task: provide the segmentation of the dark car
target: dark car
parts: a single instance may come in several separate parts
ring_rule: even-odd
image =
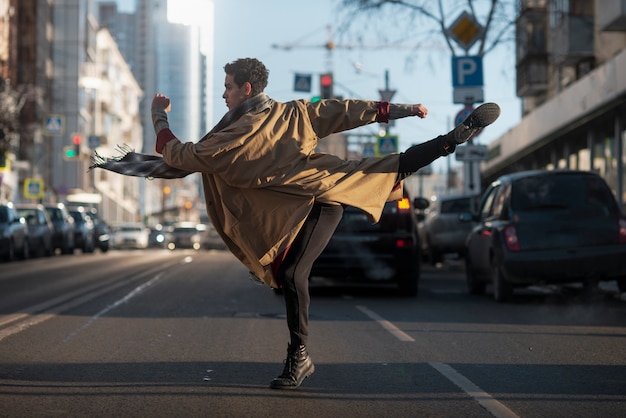
[[[160,224],[154,226],[149,228],[148,247],[153,248],[166,248],[168,241],[168,228]]]
[[[12,203],[0,204],[0,257],[7,261],[12,261],[18,258],[27,259],[29,255],[28,227],[24,219],[20,216]]]
[[[477,224],[468,237],[466,245],[466,274],[469,293],[483,294],[487,285],[492,284],[494,297],[498,301],[506,300],[512,295],[514,288],[540,284],[582,283],[586,290],[593,289],[598,281],[617,280],[618,287],[623,293],[626,289],[626,221],[619,208],[616,199],[603,178],[593,172],[562,170],[549,171],[539,170],[521,172],[503,176],[491,184],[485,192],[478,214],[473,216]],[[468,221],[473,217],[468,212],[460,217]]]
[[[415,213],[407,194],[402,200],[386,202],[380,221],[373,225],[364,211],[350,206],[345,207],[343,216],[333,236],[325,249],[313,265],[311,275],[328,278],[335,282],[379,284],[394,284],[404,296],[413,296],[417,295],[420,272],[419,241]]]
[[[419,222],[418,226],[421,245],[422,257],[432,264],[441,263],[445,254],[451,254],[464,257],[466,239],[473,226],[471,222],[460,222],[459,214],[465,212],[474,212],[478,207],[480,196],[468,195],[443,195],[430,202],[424,199],[429,205],[425,208],[423,221]]]
[[[168,235],[168,243],[167,248],[171,250],[178,249],[193,249],[197,250],[201,248],[202,242],[202,232],[203,224],[199,229],[197,224],[193,222],[179,222],[172,225],[170,233]]]
[[[92,220],[88,213],[81,207],[79,208],[73,208],[68,211],[70,215],[74,218],[74,233],[75,247],[80,248],[83,253],[93,253],[95,249],[94,238],[94,225]]]
[[[19,215],[24,218],[28,226],[29,238],[29,246],[30,254],[39,257],[46,256],[50,256],[54,253],[54,249],[52,239],[54,232],[54,226],[47,213],[44,206],[40,204],[17,204],[15,206]]]
[[[54,226],[53,245],[55,249],[59,249],[62,254],[73,254],[75,245],[74,244],[74,220],[63,203],[57,203],[59,204],[44,205]]]
[[[111,231],[109,226],[104,220],[100,218],[96,209],[89,209],[87,212],[93,223],[93,239],[95,247],[99,249],[104,253],[110,249]]]
[[[209,221],[202,224],[198,224],[197,228],[201,231],[201,244],[202,248],[209,250],[213,249],[222,250],[226,250],[227,248],[226,244],[213,225]]]

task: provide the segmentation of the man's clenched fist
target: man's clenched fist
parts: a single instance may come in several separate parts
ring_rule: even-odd
[[[169,112],[171,109],[171,103],[170,99],[166,96],[160,93],[158,93],[154,96],[151,107],[154,109],[162,109],[166,111],[164,112]]]

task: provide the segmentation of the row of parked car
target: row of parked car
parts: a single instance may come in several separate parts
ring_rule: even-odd
[[[157,225],[153,227],[147,227],[144,223],[134,222],[132,223],[126,223],[114,224],[111,229],[111,244],[113,248],[123,249],[167,248],[171,250],[178,249],[192,249],[196,250],[205,249],[225,249],[226,247],[223,241],[214,228],[209,224],[190,222],[179,222],[169,225]]]
[[[410,201],[406,194],[404,200],[386,203],[380,222],[372,225],[365,213],[353,207],[346,207],[343,217],[327,247],[313,265],[312,274],[340,283],[394,284],[403,295],[417,295],[421,261],[437,264],[450,254],[464,261],[468,293],[483,294],[490,285],[495,301],[507,301],[515,290],[533,285],[582,284],[585,290],[591,290],[601,281],[614,281],[619,291],[626,293],[626,218],[606,181],[600,175],[587,171],[561,170],[534,170],[505,175],[493,182],[481,196],[441,196],[432,201],[419,197]]]
[[[626,218],[606,181],[600,175],[588,171],[566,170],[532,170],[505,175],[493,182],[480,197],[462,196],[439,198],[433,205],[423,199],[416,199],[415,204],[421,215],[419,226],[422,254],[432,263],[440,262],[444,253],[454,253],[464,258],[468,292],[482,295],[491,285],[495,301],[506,301],[512,296],[515,289],[536,285],[580,283],[585,290],[591,290],[601,281],[615,281],[620,292],[626,292]]]
[[[77,248],[86,253],[92,253],[97,248],[104,252],[109,250],[109,232],[106,223],[99,219],[97,212],[80,207],[66,207],[63,203],[46,205],[40,204],[15,204],[10,203],[0,204],[0,256],[3,260],[10,261],[20,258],[41,257],[54,255],[57,251],[63,254],[72,254]]]

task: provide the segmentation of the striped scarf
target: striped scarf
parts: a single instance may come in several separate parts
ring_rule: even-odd
[[[193,172],[175,168],[167,165],[164,161],[162,157],[134,152],[133,149],[126,145],[115,147],[122,155],[110,158],[101,156],[96,152],[92,155],[89,170],[96,168],[101,168],[124,175],[131,176],[151,178],[159,178],[172,179],[185,177]],[[210,135],[223,129],[247,113],[258,113],[270,108],[274,101],[264,93],[260,93],[245,101],[235,108],[226,113],[222,118],[199,142],[209,139]]]

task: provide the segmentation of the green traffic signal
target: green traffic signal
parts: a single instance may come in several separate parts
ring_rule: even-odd
[[[63,158],[66,160],[73,160],[77,159],[79,155],[77,147],[73,146],[65,146],[63,150]]]
[[[311,102],[313,103],[321,101],[321,97],[319,96],[314,96],[311,98]]]

